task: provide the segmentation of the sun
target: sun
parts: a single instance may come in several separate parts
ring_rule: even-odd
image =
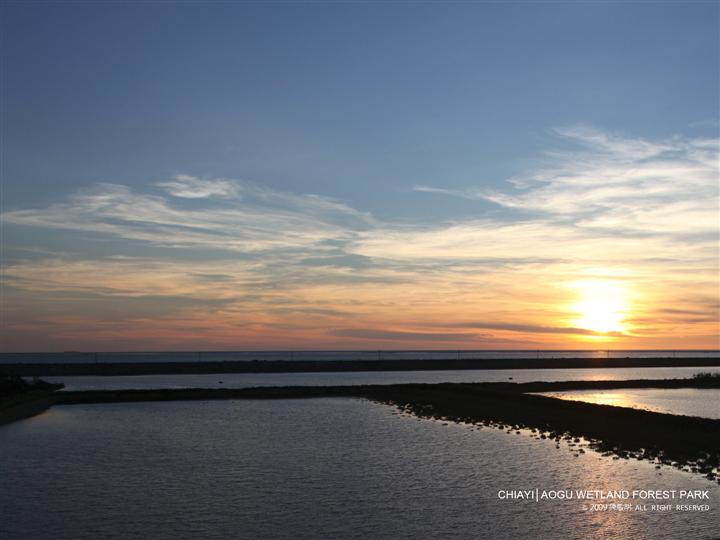
[[[601,334],[623,332],[625,328],[624,320],[626,316],[628,308],[627,292],[621,284],[614,281],[604,280],[589,280],[576,283],[575,286],[578,290],[578,300],[572,307],[573,312],[577,314],[577,318],[573,322],[576,327]]]

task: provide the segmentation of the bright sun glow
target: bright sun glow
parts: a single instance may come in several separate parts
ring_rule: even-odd
[[[613,281],[592,280],[579,282],[575,285],[579,290],[579,301],[573,306],[573,310],[579,316],[574,322],[576,327],[600,333],[622,332],[624,328],[623,321],[628,310],[627,294],[623,286]]]

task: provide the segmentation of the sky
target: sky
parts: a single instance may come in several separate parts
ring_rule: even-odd
[[[1,4],[2,114],[0,347],[1,351],[324,349],[577,349],[720,348],[719,74],[720,70],[719,3],[713,2],[25,2]]]

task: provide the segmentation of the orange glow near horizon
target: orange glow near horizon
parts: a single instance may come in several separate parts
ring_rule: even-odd
[[[8,326],[6,349],[33,350],[38,342],[25,337],[42,333],[52,338],[50,350],[97,350],[377,349],[607,349],[718,348],[716,318],[696,299],[711,298],[711,283],[694,282],[691,289],[673,275],[646,271],[641,267],[556,266],[550,274],[548,267],[512,269],[499,273],[473,274],[461,266],[421,277],[388,267],[365,275],[369,282],[337,283],[337,268],[319,268],[322,282],[289,284],[284,288],[259,289],[255,281],[261,271],[236,262],[223,263],[223,280],[208,282],[195,276],[212,276],[219,263],[193,262],[159,265],[131,259],[118,259],[91,264],[85,261],[57,261],[42,265],[35,263],[8,269],[25,290],[8,290],[8,300],[35,299],[34,314],[40,310],[44,317],[29,316]],[[84,296],[89,284],[105,293],[102,301]],[[156,295],[146,301],[147,290],[156,290]],[[104,313],[107,305],[119,310],[114,313]],[[120,306],[130,301],[132,309],[120,310]]]

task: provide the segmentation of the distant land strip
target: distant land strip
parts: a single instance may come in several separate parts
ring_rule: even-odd
[[[358,397],[375,396],[379,393],[410,390],[414,392],[433,391],[437,390],[470,393],[487,392],[518,394],[580,390],[597,390],[651,388],[674,389],[683,388],[720,389],[720,377],[702,377],[698,378],[664,379],[614,380],[543,381],[522,383],[501,382],[453,383],[421,383],[317,386],[270,386],[235,388],[170,388],[148,389],[82,390],[55,392],[55,403],[63,404],[151,401],[238,399],[288,399],[330,397]]]
[[[367,360],[229,361],[155,362],[41,363],[12,363],[0,365],[0,373],[23,376],[53,376],[102,375],[106,376],[137,375],[231,373],[266,373],[404,371],[515,369],[622,368],[679,367],[720,367],[720,358],[699,357],[695,358],[665,358],[535,358],[513,359],[504,358],[462,359],[386,360]]]

